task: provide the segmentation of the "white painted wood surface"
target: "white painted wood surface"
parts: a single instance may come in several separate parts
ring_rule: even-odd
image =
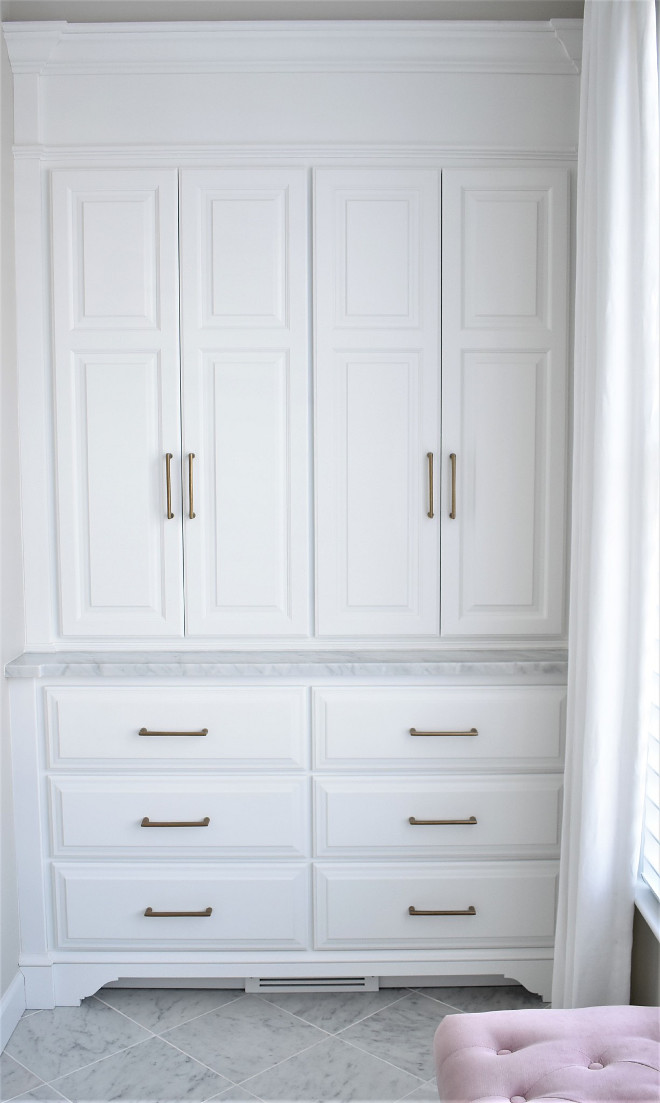
[[[187,478],[188,455],[194,453],[194,519],[187,495],[184,513],[187,633],[191,636],[280,637],[307,635],[309,628],[308,564],[309,560],[308,355],[307,184],[304,170],[255,169],[186,170],[181,177],[183,463]]]
[[[542,945],[553,938],[558,863],[511,862],[457,863],[450,864],[410,865],[319,864],[316,869],[316,929],[315,944],[319,947],[425,947],[479,945]],[[466,910],[472,906],[477,914],[466,916],[413,916],[408,913],[410,905],[419,910]]]
[[[438,636],[439,528],[435,494],[431,505],[427,453],[437,458],[439,443],[439,206],[439,173],[380,169],[324,170],[315,173],[315,223],[317,632],[323,636]]]
[[[177,218],[176,172],[157,170],[89,171],[53,173],[53,266],[58,524],[62,630],[65,635],[125,637],[145,633],[157,636],[183,631],[181,509],[167,519],[166,453],[174,454],[172,502],[180,503],[180,486],[177,472],[180,436],[179,397]]]
[[[568,308],[568,178],[561,169],[447,170],[443,175],[443,407],[442,630],[444,636],[485,634],[518,636],[562,633],[564,612]],[[456,517],[451,519],[451,453],[456,455]]]

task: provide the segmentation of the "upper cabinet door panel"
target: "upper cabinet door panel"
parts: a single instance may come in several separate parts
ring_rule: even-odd
[[[443,175],[443,387],[442,626],[444,635],[504,635],[519,636],[561,634],[564,624],[567,361],[567,310],[570,280],[568,264],[568,176],[563,170],[449,171]],[[451,518],[450,453],[456,455],[456,518]]]
[[[185,538],[187,633],[199,636],[304,636],[309,632],[308,419],[309,389],[307,231],[307,191],[305,170],[183,170],[181,188],[182,311],[184,458],[194,453],[194,519],[186,503]]]
[[[179,454],[178,282],[176,173],[171,171],[98,171],[53,172],[53,253],[59,553],[62,633],[66,636],[127,636],[176,634],[182,632],[182,563],[180,507],[173,518],[167,518],[166,453]],[[172,464],[172,502],[180,502],[178,472]]]
[[[315,177],[316,458],[317,632],[324,636],[438,635],[438,522],[427,453],[435,474],[439,444],[438,378],[439,258],[438,174],[433,171],[375,169],[345,170],[317,170]]]

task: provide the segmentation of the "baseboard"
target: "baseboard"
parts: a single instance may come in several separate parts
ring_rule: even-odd
[[[23,975],[19,970],[0,1000],[0,1052],[4,1049],[26,1008],[25,987]]]

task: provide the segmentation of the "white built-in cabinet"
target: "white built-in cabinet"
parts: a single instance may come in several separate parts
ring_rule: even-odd
[[[568,224],[568,181],[563,169],[318,168],[313,173],[311,237],[307,170],[256,168],[55,170],[52,175],[53,261],[58,531],[62,635],[75,637],[188,636],[230,638],[408,638],[560,635],[563,623]],[[310,608],[310,564],[315,561],[315,619]],[[315,508],[311,525],[312,455]]]

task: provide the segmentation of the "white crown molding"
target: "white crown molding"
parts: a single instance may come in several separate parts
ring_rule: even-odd
[[[550,22],[415,21],[235,22],[76,24],[64,22],[5,22],[3,26],[13,72],[26,74],[84,74],[269,72],[475,72],[572,75],[578,72],[579,44],[582,24],[581,20],[557,20]]]

